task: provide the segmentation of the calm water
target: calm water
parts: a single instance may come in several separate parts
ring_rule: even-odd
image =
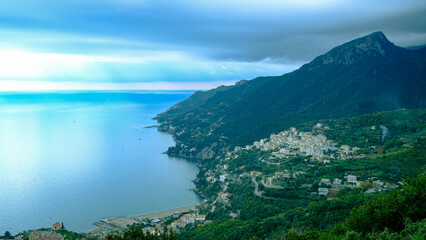
[[[94,229],[93,222],[105,217],[128,216],[158,211],[190,205],[202,201],[195,193],[189,190],[194,187],[193,181],[198,170],[194,164],[186,160],[168,157],[162,153],[175,143],[170,135],[158,132],[155,128],[143,129],[143,126],[157,124],[151,118],[174,104],[188,97],[190,93],[170,92],[166,93],[79,93],[57,94],[0,94],[0,234],[8,230],[15,234],[23,230],[48,227],[56,221],[64,222],[66,228],[78,232]]]

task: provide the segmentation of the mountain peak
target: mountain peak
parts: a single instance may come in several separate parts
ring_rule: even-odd
[[[377,38],[375,39],[387,41],[389,42],[387,38],[386,37],[383,32],[379,31],[377,31],[363,37],[361,37],[361,39],[364,38],[369,38],[367,37],[373,38]]]
[[[351,41],[337,47],[333,49],[327,53],[321,56],[322,63],[325,64],[333,63],[349,65],[353,64],[364,57],[384,57],[387,55],[387,51],[395,45],[390,42],[382,32],[378,31]]]
[[[378,31],[365,36],[354,40],[347,43],[350,44],[355,45],[355,47],[362,49],[374,49],[378,50],[379,47],[380,49],[379,53],[380,52],[386,48],[392,45],[393,45],[386,37],[383,33],[383,32]]]

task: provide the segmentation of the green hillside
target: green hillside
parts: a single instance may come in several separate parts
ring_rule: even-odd
[[[244,146],[256,140],[304,122],[321,119],[333,119],[404,108],[409,109],[425,108],[426,104],[426,49],[409,50],[395,46],[380,31],[341,45],[322,55],[293,72],[276,77],[259,78],[251,81],[245,81],[230,87],[221,87],[205,92],[197,92],[187,100],[174,106],[164,113],[158,115],[157,119],[161,124],[160,130],[172,133],[177,141],[177,146],[169,149],[168,154],[201,159],[208,159],[224,153],[235,146]]]

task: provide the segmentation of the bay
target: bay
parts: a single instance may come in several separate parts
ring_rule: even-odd
[[[192,162],[163,154],[174,142],[169,134],[159,132],[154,128],[142,128],[157,123],[151,118],[189,96],[192,92],[70,92],[66,93],[0,93],[0,232],[9,231],[15,234],[24,230],[49,227],[56,221],[63,222],[67,229],[78,232],[88,231],[95,228],[92,223],[106,217],[119,217],[136,215],[176,208],[197,203],[203,200],[190,189],[195,187],[192,181],[196,176],[198,169]]]

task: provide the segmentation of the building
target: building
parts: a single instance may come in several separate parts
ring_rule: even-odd
[[[55,232],[49,231],[33,231],[29,236],[29,240],[64,240],[64,237],[60,234]]]
[[[330,179],[321,179],[321,182],[325,184],[330,185],[331,183]]]
[[[192,223],[196,222],[195,221],[195,216],[192,214],[186,214],[180,219],[187,224]]]
[[[338,178],[336,178],[333,180],[333,184],[338,185],[340,185],[342,182],[342,180]]]
[[[230,193],[225,193],[223,194],[222,195],[222,199],[227,199],[233,195]]]
[[[327,196],[329,192],[330,191],[326,188],[318,188],[318,195]]]
[[[198,221],[202,221],[203,223],[206,219],[206,215],[198,214],[195,220]]]
[[[52,229],[56,231],[57,230],[61,230],[61,224],[58,222],[54,222],[56,223],[52,224]]]
[[[42,237],[37,240],[62,240],[64,239],[60,236],[44,236],[46,237]]]
[[[353,175],[348,175],[347,178],[347,182],[356,183],[357,181],[357,176]]]
[[[350,151],[351,149],[352,148],[348,145],[342,145],[340,148],[345,151]]]
[[[29,240],[35,240],[39,238],[41,238],[42,234],[42,232],[40,231],[33,231],[29,236]]]
[[[181,220],[177,220],[171,223],[171,225],[172,228],[179,228],[177,227],[181,228],[184,228],[186,225],[187,224],[183,221]]]

